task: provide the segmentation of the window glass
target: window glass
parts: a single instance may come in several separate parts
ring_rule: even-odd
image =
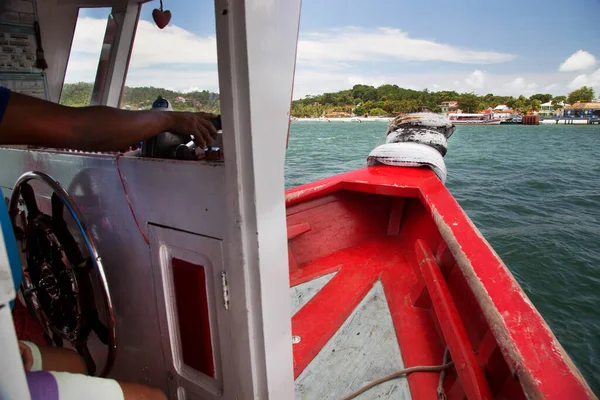
[[[160,7],[158,2],[145,3],[142,8],[124,91],[120,107],[128,109],[148,109],[159,95],[170,101],[174,110],[220,112],[214,6],[214,2],[209,0],[189,1],[173,1],[163,0],[164,11],[169,10],[172,16],[168,25],[160,30],[153,20],[152,13],[154,9]]]
[[[97,71],[105,33],[108,19],[111,12],[111,8],[95,8],[91,9],[81,8],[78,17],[60,100],[61,104],[78,107],[90,105],[94,83]]]

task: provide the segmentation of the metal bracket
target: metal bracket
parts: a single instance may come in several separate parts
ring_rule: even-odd
[[[230,298],[226,272],[222,270],[221,275],[221,282],[222,284],[223,298],[224,307],[227,311],[229,308]]]

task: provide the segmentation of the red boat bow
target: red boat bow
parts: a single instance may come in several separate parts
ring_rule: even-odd
[[[302,340],[294,346],[295,374],[297,378],[310,367],[314,359],[376,283],[381,283],[405,367],[441,364],[444,348],[448,346],[456,367],[444,379],[444,389],[448,398],[541,398],[556,399],[595,398],[593,393],[542,317],[504,264],[440,180],[429,169],[374,166],[347,173],[288,190],[286,196],[291,286],[295,287],[332,272],[337,272],[292,318],[292,333]],[[439,373],[412,373],[408,378],[412,399],[436,399]]]

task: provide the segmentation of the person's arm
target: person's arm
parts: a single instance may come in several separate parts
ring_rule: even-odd
[[[15,144],[32,145],[95,151],[121,150],[164,131],[185,135],[193,135],[198,145],[205,149],[207,140],[216,137],[217,131],[208,120],[216,115],[204,113],[141,111],[129,111],[103,106],[95,106],[79,108],[68,107],[12,92],[0,128],[0,144]]]
[[[38,346],[33,343],[25,341],[19,341],[19,345],[24,366],[25,371],[39,370],[87,374],[87,368],[82,357],[74,351],[69,349],[49,346]]]

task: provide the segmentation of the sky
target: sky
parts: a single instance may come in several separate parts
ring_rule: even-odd
[[[297,58],[294,98],[347,89],[356,84],[380,85],[391,84],[418,90],[452,90],[482,94],[529,96],[535,93],[563,95],[583,85],[592,86],[600,96],[600,0],[573,0],[569,2],[506,0],[499,2],[484,2],[480,0],[368,0],[303,0]],[[163,0],[165,9],[170,9],[173,15],[171,22],[164,30],[159,30],[152,22],[151,11],[159,5],[157,0],[143,5],[127,80],[127,86],[156,86],[182,91],[205,90],[218,91],[214,6],[212,0]],[[93,81],[109,9],[81,9],[66,77],[66,82]]]

